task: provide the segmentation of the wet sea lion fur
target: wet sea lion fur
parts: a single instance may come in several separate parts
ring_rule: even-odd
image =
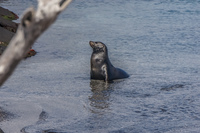
[[[93,52],[91,56],[91,71],[90,73],[91,79],[101,80],[110,81],[117,79],[119,79],[128,78],[129,76],[126,72],[119,68],[115,68],[111,63],[108,56],[108,51],[106,45],[101,42],[96,42],[90,41],[89,43],[92,48],[93,48]]]

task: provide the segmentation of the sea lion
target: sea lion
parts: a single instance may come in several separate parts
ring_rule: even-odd
[[[115,79],[117,79],[128,78],[129,76],[126,72],[121,69],[117,68],[114,67],[111,63],[108,56],[108,53],[106,45],[101,42],[96,42],[90,41],[89,43],[92,48],[93,48],[93,52],[91,56],[91,70],[90,75],[92,80],[93,79],[100,80],[111,81]]]

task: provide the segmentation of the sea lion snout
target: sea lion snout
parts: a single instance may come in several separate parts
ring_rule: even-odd
[[[95,46],[95,42],[91,41],[89,43],[92,48],[96,47]]]

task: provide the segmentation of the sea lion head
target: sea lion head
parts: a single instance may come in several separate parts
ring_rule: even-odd
[[[103,53],[107,54],[107,49],[106,45],[101,42],[96,42],[90,41],[89,43],[90,45],[93,49],[93,54],[96,54],[94,53],[98,54]]]
[[[102,68],[103,64],[107,63],[109,59],[108,58],[107,49],[106,45],[101,42],[96,42],[90,41],[89,43],[93,50],[93,52],[91,56],[91,67],[92,71],[98,71]]]

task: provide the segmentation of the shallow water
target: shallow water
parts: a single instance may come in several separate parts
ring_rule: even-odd
[[[36,56],[27,59],[22,62],[11,77],[0,89],[0,108],[7,114],[3,121],[0,122],[0,128],[6,132],[25,132],[30,133],[53,132],[59,133],[84,132],[104,132],[117,133],[132,132],[139,133],[144,132],[165,133],[181,132],[188,133],[192,132],[196,133],[200,132],[200,85],[199,81],[200,63],[200,31],[199,27],[200,21],[200,1],[178,0],[162,2],[158,0],[117,0],[113,1],[103,0],[75,0],[71,4],[59,17],[55,24],[42,35],[36,42],[33,48],[38,52]],[[110,60],[114,66],[121,68],[131,75],[128,79],[118,80],[113,83],[106,83],[102,81],[98,81],[90,80],[90,58],[92,51],[89,45],[90,40],[103,42],[108,46]],[[6,1],[0,1],[0,5],[10,9],[20,16],[27,7],[32,5],[36,7],[37,1],[29,1],[21,0],[13,1],[10,0]]]

